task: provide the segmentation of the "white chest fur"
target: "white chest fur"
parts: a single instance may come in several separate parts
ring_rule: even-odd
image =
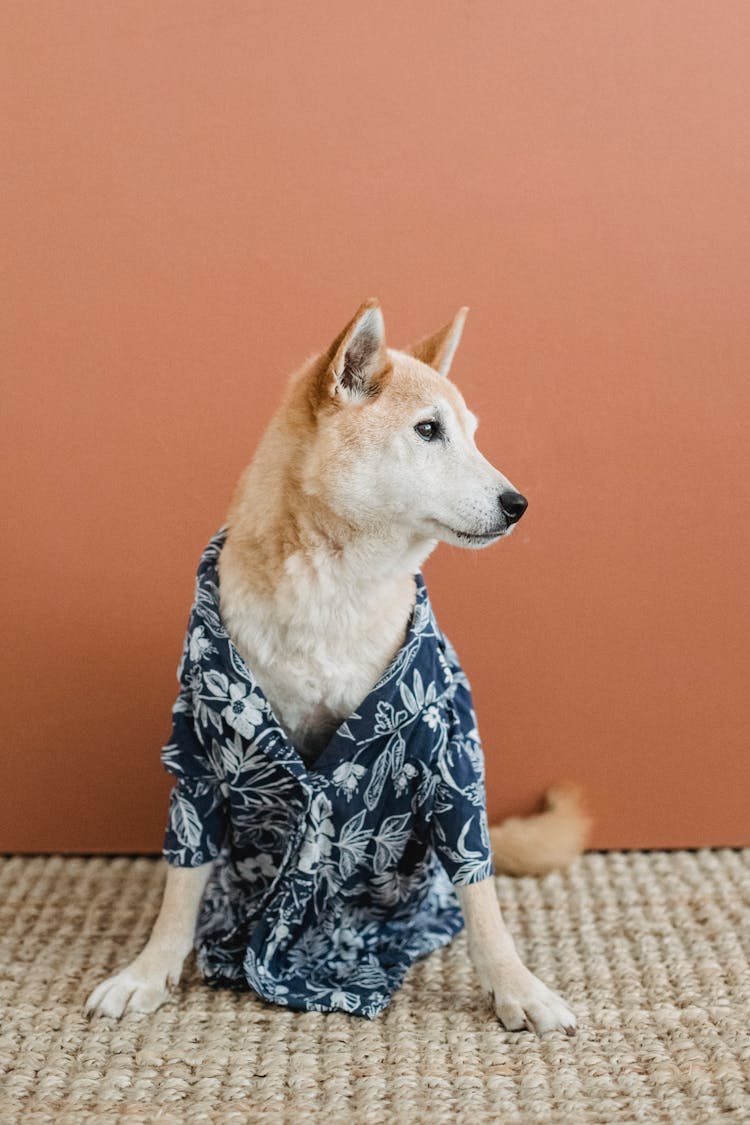
[[[236,647],[252,671],[280,723],[305,758],[310,761],[326,745],[335,729],[354,711],[380,677],[404,641],[415,598],[413,573],[404,573],[404,559],[395,573],[383,575],[378,582],[364,577],[353,559],[332,558],[330,552],[291,555],[283,564],[283,570],[272,583],[256,583],[246,565],[240,568],[237,558],[225,547],[219,564],[222,618]]]

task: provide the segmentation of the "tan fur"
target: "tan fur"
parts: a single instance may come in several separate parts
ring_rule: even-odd
[[[538,814],[523,818],[513,817],[490,829],[496,872],[513,875],[543,875],[555,869],[567,867],[584,849],[592,821],[585,809],[578,787],[568,783],[551,788],[545,795],[545,810]]]
[[[437,370],[443,375],[447,375],[462,334],[468,308],[462,307],[450,322],[437,332],[422,339],[408,349],[411,355]]]

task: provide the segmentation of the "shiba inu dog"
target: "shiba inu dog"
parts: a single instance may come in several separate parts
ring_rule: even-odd
[[[509,535],[528,507],[524,496],[476,449],[476,420],[448,375],[468,311],[462,308],[446,327],[404,351],[386,347],[383,317],[378,302],[369,299],[325,352],[312,358],[292,377],[285,397],[235,492],[211,590],[220,595],[220,613],[213,613],[217,637],[228,636],[242,673],[252,668],[252,694],[245,683],[233,690],[223,671],[204,672],[212,694],[221,698],[235,739],[231,752],[235,771],[242,768],[242,755],[263,718],[276,724],[270,744],[285,744],[283,764],[304,779],[321,762],[342,730],[351,739],[347,721],[389,670],[394,672],[420,596],[414,577],[439,540],[477,550]],[[96,987],[86,1003],[86,1014],[119,1018],[125,1011],[154,1012],[178,980],[193,944],[199,910],[216,860],[216,846],[199,843],[201,814],[191,806],[178,814],[182,843],[192,842],[168,868],[163,902],[148,943],[133,963]],[[479,982],[502,1025],[509,1030],[574,1031],[575,1019],[565,1003],[523,965],[502,919],[492,878],[465,866],[454,881]],[[563,787],[548,794],[548,810],[537,817],[510,821],[490,831],[496,869],[515,874],[536,874],[567,863],[583,846],[587,823],[574,791]],[[339,758],[333,778],[349,803],[366,768]],[[437,727],[439,706],[420,687],[401,695],[425,711],[419,731]],[[299,869],[310,885],[312,866],[326,856],[308,832]],[[417,786],[419,769],[402,766],[393,793],[401,797],[407,784]],[[403,711],[386,733],[403,758],[403,738],[398,726],[412,720]],[[317,832],[328,832],[330,802],[319,794]],[[329,1005],[353,1011],[355,1002],[339,990]],[[392,836],[380,852],[380,879],[394,848]],[[462,842],[442,840],[445,855],[462,856]],[[202,626],[193,633],[198,678],[205,638],[194,641]],[[419,799],[450,779],[431,783],[425,772]],[[274,932],[274,949],[289,928],[286,914]],[[384,785],[381,777],[367,808],[372,810]],[[454,664],[454,676],[440,654],[449,681],[462,674]],[[471,742],[455,742],[475,758]]]

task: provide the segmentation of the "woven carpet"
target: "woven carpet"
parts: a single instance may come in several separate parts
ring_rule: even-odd
[[[84,1020],[81,1005],[92,986],[139,951],[157,911],[163,879],[161,863],[148,858],[0,858],[0,1123],[79,1122],[375,1123],[585,1125],[589,1123],[750,1121],[750,850],[590,854],[568,871],[539,880],[502,878],[496,883],[504,914],[528,965],[570,1001],[580,1022],[577,1036],[505,1033],[490,1016],[467,959],[464,937],[415,966],[387,1012],[372,1022],[343,1014],[291,1013],[245,994],[208,990],[191,968],[177,993],[153,1016],[128,1015],[120,1022]]]

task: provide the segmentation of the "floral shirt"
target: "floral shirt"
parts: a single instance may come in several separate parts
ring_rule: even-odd
[[[416,575],[416,601],[406,640],[382,677],[309,768],[283,731],[263,693],[229,637],[220,616],[217,562],[227,532],[224,527],[210,542],[201,560],[181,665],[171,741],[162,750],[163,765],[175,776],[163,853],[170,865],[193,867],[216,859],[202,902],[195,937],[199,968],[210,984],[252,990],[268,1000],[297,1009],[346,1011],[373,1018],[386,1006],[414,960],[448,942],[462,927],[462,916],[452,885],[481,881],[493,871],[485,807],[483,758],[468,684],[450,644],[438,629],[421,575]]]

